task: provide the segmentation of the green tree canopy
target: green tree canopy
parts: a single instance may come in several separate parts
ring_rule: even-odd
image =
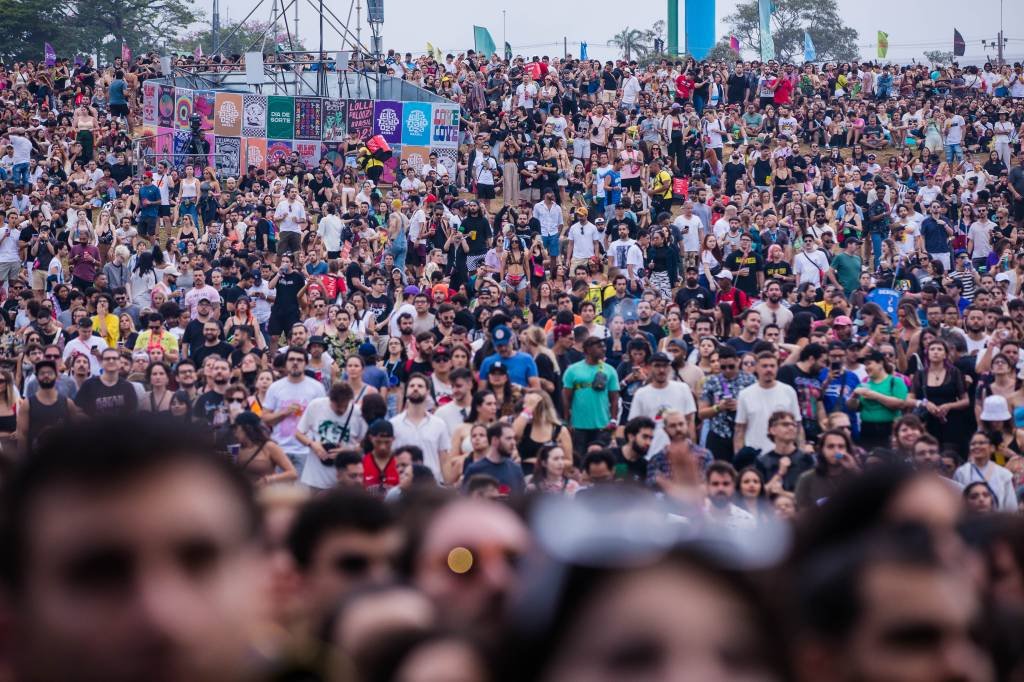
[[[729,38],[727,37],[719,41],[705,56],[705,60],[710,61],[717,61],[734,62],[741,57],[730,46]]]
[[[781,61],[794,61],[803,53],[803,30],[809,31],[816,48],[818,61],[853,61],[861,59],[857,45],[858,31],[844,24],[839,14],[836,0],[774,0],[774,10],[771,21],[772,33],[776,57]],[[746,48],[760,53],[761,41],[757,0],[749,0],[738,5],[735,13],[724,19],[731,27],[732,32]]]

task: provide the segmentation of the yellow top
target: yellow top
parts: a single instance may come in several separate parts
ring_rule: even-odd
[[[104,322],[101,322],[98,315],[92,316],[93,330],[99,334],[107,343],[109,348],[116,348],[119,340],[119,316],[108,313]]]

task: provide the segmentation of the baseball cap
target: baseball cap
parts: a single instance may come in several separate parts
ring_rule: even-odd
[[[360,356],[371,357],[377,355],[377,349],[375,345],[371,342],[365,342],[358,347],[358,353]]]
[[[87,316],[82,318],[78,322],[78,326],[82,328],[88,328],[90,329],[94,326],[90,317]]]
[[[325,337],[321,335],[315,335],[310,338],[308,342],[308,346],[317,345],[326,348],[327,344]]]
[[[496,361],[489,367],[488,375],[497,372],[497,373],[508,374],[508,367],[504,362],[500,361]]]
[[[420,292],[419,288],[413,285],[410,285],[405,287],[403,291],[404,295],[412,295],[414,296],[419,294]]]
[[[638,321],[638,316],[636,310],[631,310],[626,312],[623,316],[624,322],[633,322]]]
[[[600,225],[605,223],[606,222],[604,218],[600,217],[599,217],[594,220],[595,225]]]
[[[668,355],[662,352],[656,352],[650,357],[649,362],[650,364],[659,363],[671,364],[671,360]]]
[[[840,315],[833,320],[833,327],[838,326],[852,326],[853,322],[850,317],[844,315]]]
[[[726,269],[722,269],[716,276],[716,278],[724,279],[733,280],[733,276],[732,272]]]
[[[512,332],[510,328],[504,325],[499,325],[492,330],[492,340],[495,346],[502,346],[511,343],[512,337]]]

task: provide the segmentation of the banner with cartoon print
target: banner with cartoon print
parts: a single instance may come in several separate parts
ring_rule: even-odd
[[[326,99],[323,102],[322,117],[323,117],[321,138],[323,142],[339,142],[344,141],[347,135],[347,101]]]
[[[243,98],[242,119],[242,137],[266,138],[267,125],[267,97],[260,94],[245,94]]]
[[[315,97],[295,97],[294,102],[295,117],[294,124],[294,138],[300,140],[320,140],[322,135],[322,99]]]
[[[180,131],[189,129],[189,122],[192,112],[192,89],[175,88],[175,118],[174,127]]]
[[[216,93],[213,91],[193,91],[193,113],[201,116],[201,130],[208,131],[213,131],[215,126],[214,115],[215,117],[215,107]]]
[[[142,115],[143,125],[156,127],[158,123],[159,85],[148,81],[143,83],[142,88],[143,96]]]
[[[245,162],[247,167],[252,166],[258,169],[266,169],[267,141],[265,138],[257,138],[253,137],[244,139]]]
[[[267,166],[275,166],[287,160],[290,156],[293,149],[293,140],[277,140],[267,139]]]
[[[240,138],[236,137],[217,136],[215,144],[215,154],[214,159],[218,177],[239,177],[241,166],[241,152],[242,150]]]
[[[173,128],[175,116],[175,87],[167,85],[160,85],[158,90],[157,111],[158,118],[157,123],[158,127],[169,128]]]

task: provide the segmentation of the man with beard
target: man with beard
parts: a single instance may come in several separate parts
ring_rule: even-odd
[[[515,351],[511,344],[514,334],[510,328],[504,325],[498,325],[492,330],[491,338],[497,352],[485,358],[481,364],[479,373],[480,381],[484,384],[492,365],[499,361],[507,368],[510,381],[525,388],[540,390],[540,380],[536,363],[530,354],[519,351]]]
[[[10,624],[8,669],[12,678],[40,682],[127,682],[154,678],[200,682],[259,679],[258,670],[267,664],[253,635],[268,628],[267,571],[259,532],[261,518],[248,485],[230,463],[210,450],[203,435],[157,418],[123,417],[112,420],[85,421],[57,428],[15,473],[4,506],[4,544],[3,587],[4,621]]]
[[[190,358],[198,365],[202,365],[207,357],[214,355],[229,360],[235,349],[232,345],[220,339],[221,332],[219,323],[214,320],[210,320],[204,323],[203,330],[204,344],[196,346],[192,348]]]
[[[756,525],[754,517],[748,512],[733,504],[732,501],[735,497],[738,475],[735,468],[727,462],[717,461],[709,465],[706,471],[705,484],[707,497],[705,503],[705,518],[711,525],[732,529],[753,529]]]
[[[653,438],[656,425],[654,420],[644,416],[631,418],[624,427],[625,444],[610,450],[615,461],[614,466],[614,475],[617,480],[621,480],[642,485],[646,479],[647,463],[646,456],[649,451]]]
[[[273,427],[272,438],[285,452],[301,476],[307,458],[316,456],[296,438],[299,422],[309,404],[315,399],[325,397],[326,393],[321,382],[305,374],[308,358],[307,352],[303,349],[294,346],[288,349],[285,356],[286,376],[271,385],[263,402],[262,420],[269,426]]]
[[[394,428],[395,440],[392,447],[397,449],[404,445],[417,445],[423,452],[423,462],[432,472],[439,483],[443,480],[443,466],[446,462],[451,446],[451,440],[447,425],[443,420],[427,411],[427,400],[430,390],[429,380],[424,374],[417,373],[411,375],[406,383],[405,398],[405,409],[389,420]],[[429,332],[423,332],[428,337],[433,338]]]
[[[187,393],[190,403],[194,402],[200,393],[198,393],[196,364],[190,360],[184,359],[178,363],[175,369],[175,377],[178,389]]]
[[[671,360],[666,353],[656,352],[648,360],[649,376],[647,383],[634,394],[629,413],[629,419],[643,416],[660,421],[660,417],[670,409],[681,411],[685,415],[687,424],[687,435],[692,437],[695,433],[695,423],[696,405],[690,386],[681,381],[670,380]],[[652,448],[658,450],[668,445],[669,439],[663,429],[656,429]]]
[[[516,450],[516,438],[514,429],[509,423],[497,422],[488,427],[487,434],[489,449],[483,458],[465,467],[463,474],[463,490],[467,488],[469,481],[476,475],[487,475],[498,481],[500,494],[504,496],[521,495],[525,490],[525,479],[520,465],[512,459]]]
[[[468,248],[466,259],[466,271],[472,273],[484,258],[491,242],[492,234],[490,223],[482,213],[479,203],[475,200],[469,200],[468,205],[468,214],[463,220],[458,230],[463,235]]]
[[[35,448],[40,435],[47,429],[58,427],[68,421],[72,416],[79,417],[84,415],[74,402],[60,395],[56,387],[58,372],[56,360],[45,359],[36,363],[34,376],[38,384],[38,390],[30,397],[22,399],[19,403],[17,411],[17,432],[19,443],[27,450]]]
[[[781,304],[783,297],[782,287],[778,281],[772,280],[767,283],[764,288],[764,299],[752,308],[761,315],[761,331],[763,332],[765,326],[772,324],[777,325],[784,334],[793,319],[793,314],[788,308]]]
[[[692,300],[696,300],[701,310],[709,310],[714,308],[714,294],[707,288],[699,285],[698,270],[695,266],[688,266],[685,271],[684,286],[677,291],[675,297],[675,303],[679,306],[680,310],[686,310],[686,304]]]
[[[968,354],[980,354],[987,348],[990,337],[986,332],[985,312],[979,308],[972,306],[966,309],[964,324],[966,342]]]
[[[133,386],[120,376],[120,354],[116,348],[107,348],[101,354],[101,376],[89,378],[81,387],[76,395],[75,402],[88,417],[121,414],[134,414],[138,408],[138,396]]]
[[[230,379],[231,368],[227,360],[220,358],[211,361],[211,379],[206,386],[206,391],[195,401],[192,414],[198,419],[203,419],[211,425],[217,427],[227,424],[229,420],[226,403],[224,398]]]

